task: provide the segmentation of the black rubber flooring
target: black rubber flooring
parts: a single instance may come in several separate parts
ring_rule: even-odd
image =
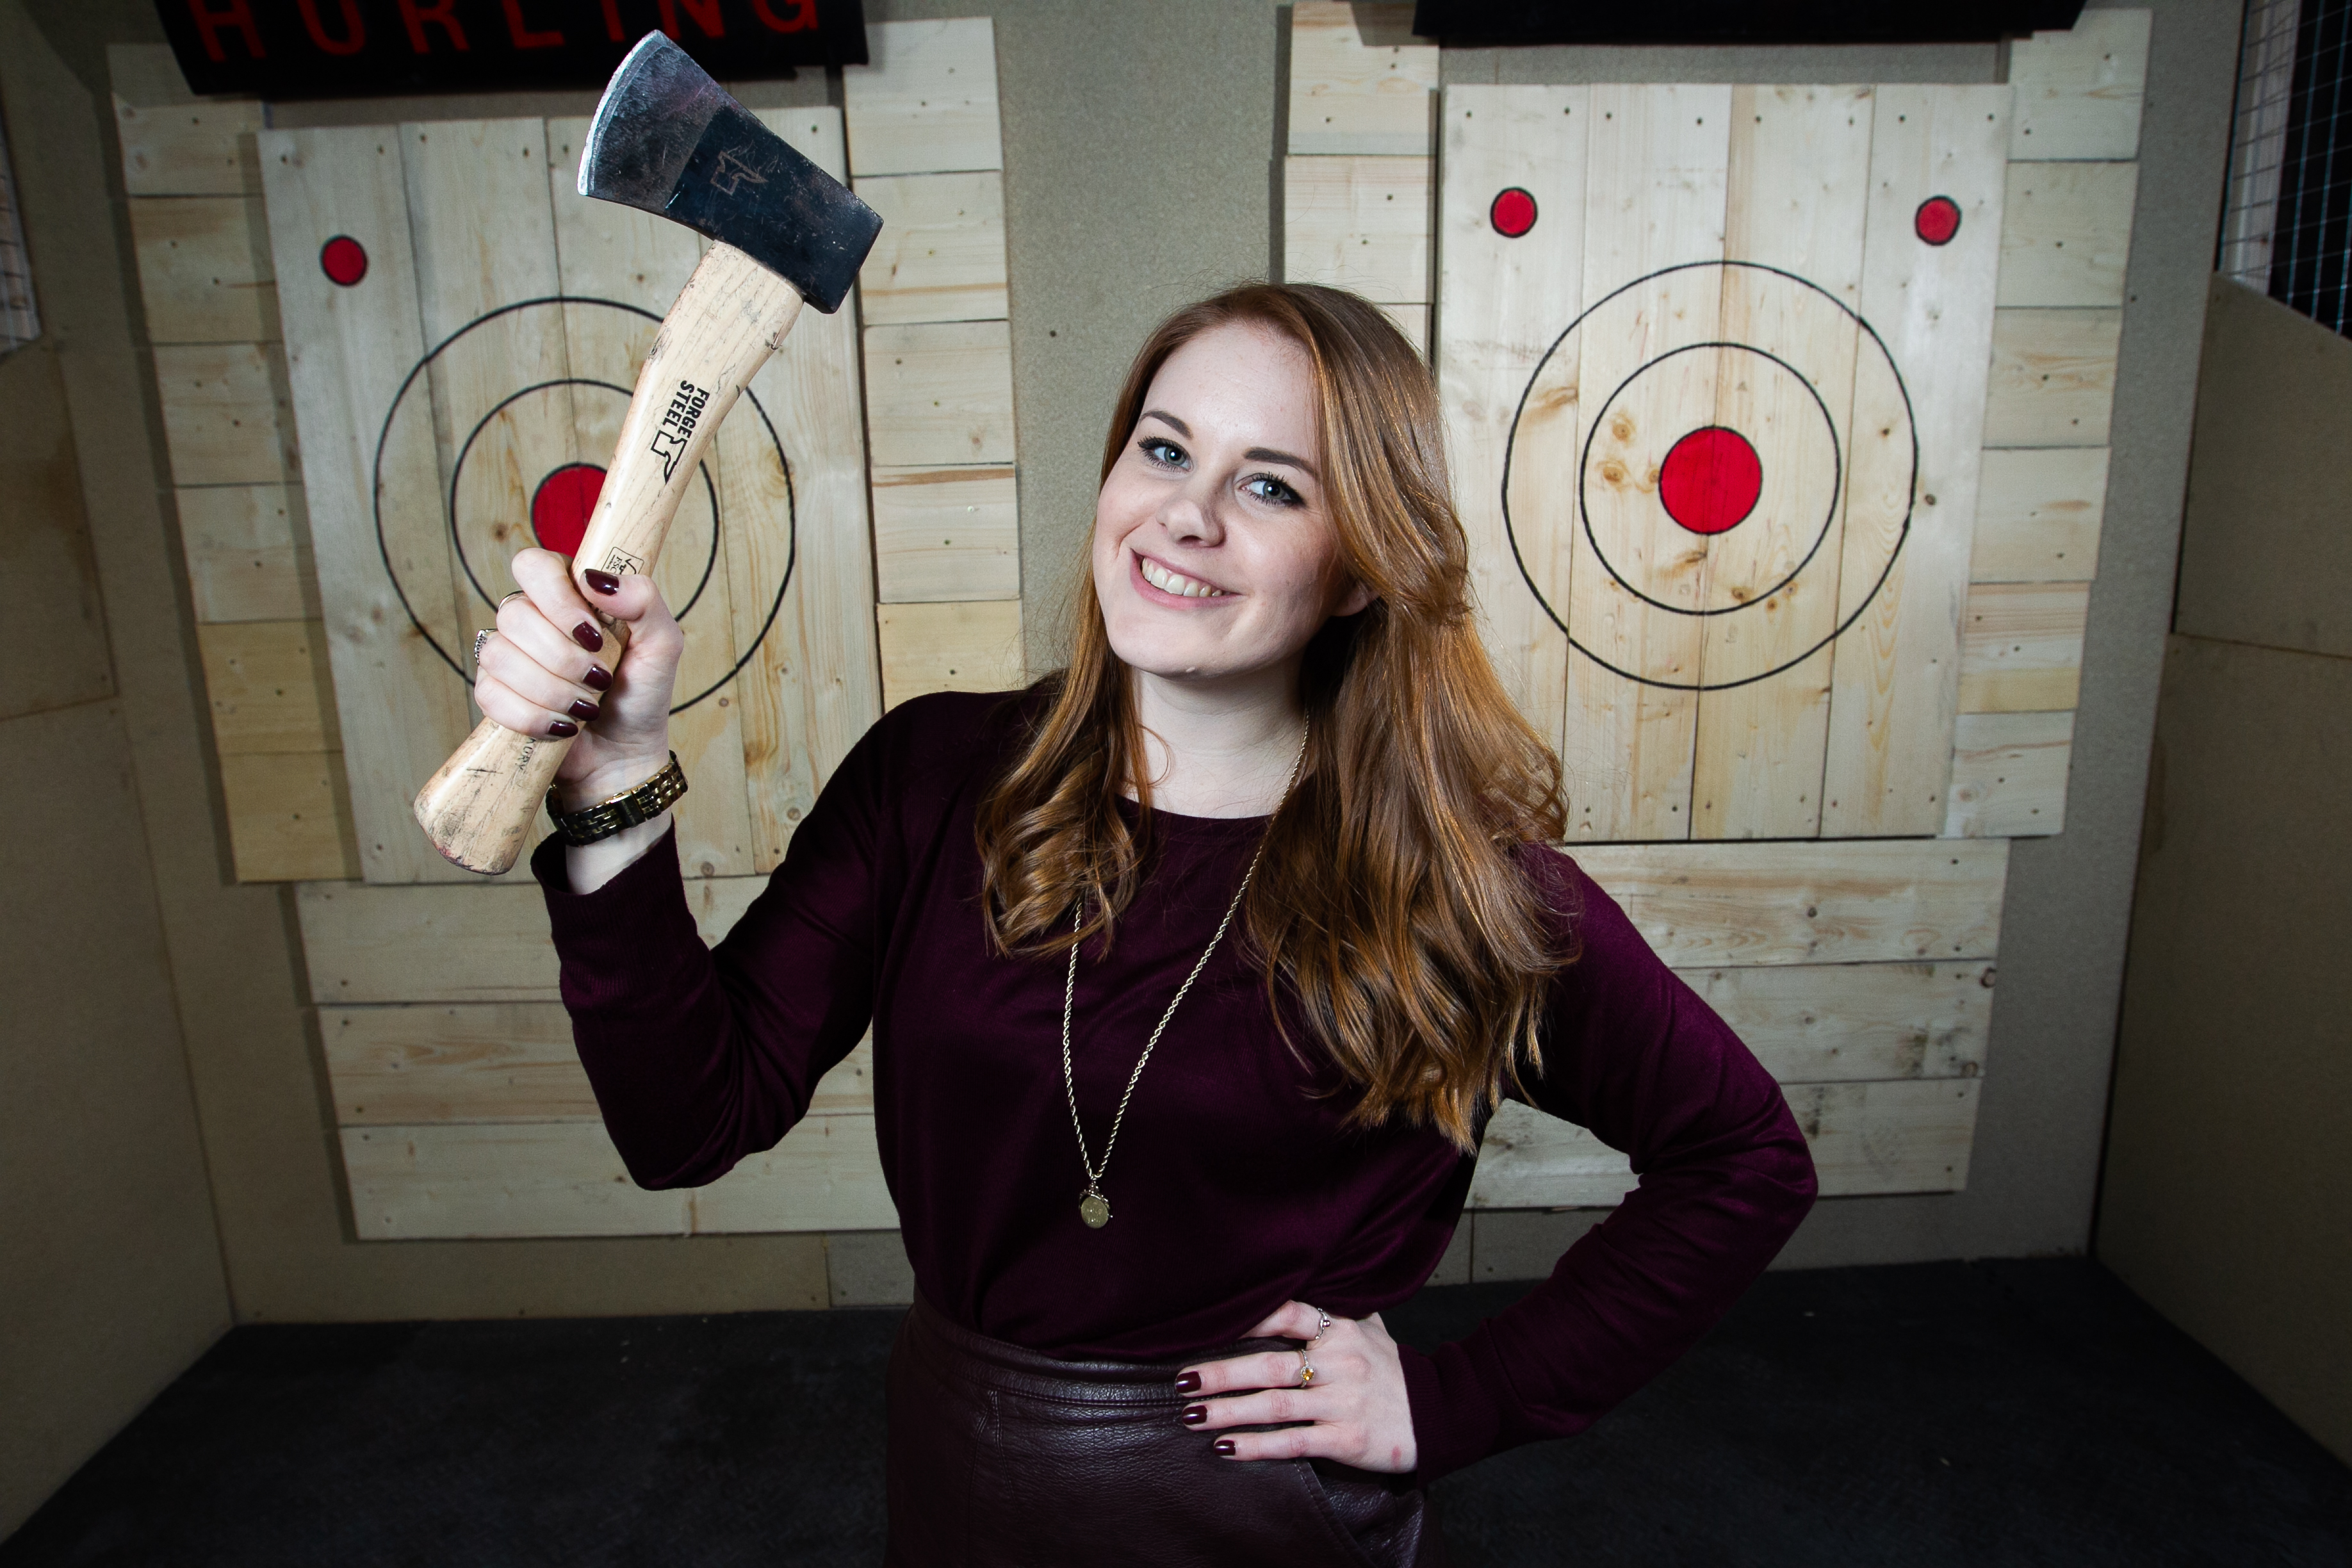
[[[1582,1436],[1498,1455],[1435,1489],[1449,1547],[1460,1568],[1508,1565],[2352,1564],[2352,1472],[2092,1261],[2049,1258],[1769,1273],[1691,1355]],[[881,1554],[882,1370],[897,1312],[842,1310],[700,1318],[240,1328],[204,1357],[0,1548],[0,1568],[58,1564],[405,1565],[875,1564]],[[1432,1288],[1389,1316],[1401,1339],[1427,1344],[1460,1335],[1525,1286]]]

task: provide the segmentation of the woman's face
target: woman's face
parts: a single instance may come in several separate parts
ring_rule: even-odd
[[[1320,476],[1318,395],[1306,352],[1285,337],[1254,325],[1228,324],[1195,336],[1168,358],[1152,379],[1139,418],[1098,494],[1091,566],[1110,645],[1127,665],[1152,675],[1201,683],[1255,673],[1296,658],[1326,619],[1362,609],[1370,596],[1342,567]]]

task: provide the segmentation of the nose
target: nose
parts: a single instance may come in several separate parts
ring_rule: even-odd
[[[1223,532],[1212,499],[1205,499],[1202,492],[1205,481],[1196,474],[1191,482],[1173,491],[1160,510],[1160,520],[1171,542],[1212,545],[1221,542]]]

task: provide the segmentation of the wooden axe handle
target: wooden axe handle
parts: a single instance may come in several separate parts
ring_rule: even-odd
[[[708,252],[667,314],[640,373],[593,518],[572,563],[572,575],[592,607],[602,602],[582,578],[589,567],[621,574],[651,573],[696,468],[740,393],[788,334],[803,304],[790,283],[737,249],[720,242]],[[415,816],[443,857],[469,870],[497,876],[514,866],[571,741],[514,732],[486,718],[418,793]],[[597,610],[615,661],[626,645],[627,628]]]

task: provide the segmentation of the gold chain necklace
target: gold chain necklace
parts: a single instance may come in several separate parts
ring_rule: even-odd
[[[1062,1036],[1062,1061],[1066,1092],[1082,1162],[1088,1179],[1079,1205],[1080,1215],[1087,1227],[1100,1229],[1111,1219],[1111,1209],[1099,1187],[1131,1097],[1151,1053],[1179,1006],[1219,945],[1241,903],[1264,852],[1263,837],[1216,931],[1155,1026],[1123,1092],[1099,1165],[1090,1158],[1076,1100],[1071,1039],[1075,986],[1080,941],[1074,939],[1067,963]],[[1276,816],[1297,781],[1311,726],[1303,729],[1300,743]],[[1085,900],[1082,895],[1074,912],[1074,931],[1082,931]]]

